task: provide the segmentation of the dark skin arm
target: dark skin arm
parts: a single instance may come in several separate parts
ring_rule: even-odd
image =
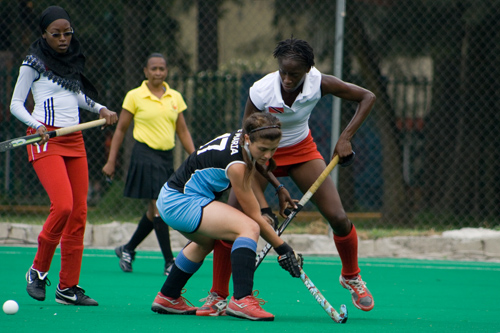
[[[195,147],[190,133],[185,121],[184,114],[180,113],[177,120],[176,125],[176,133],[178,136],[184,148],[189,155],[195,151]]]
[[[112,138],[110,150],[107,162],[102,170],[104,174],[113,179],[115,171],[115,166],[118,154],[119,149],[123,141],[127,131],[130,125],[133,120],[134,115],[129,111],[123,108],[118,119],[118,123]]]
[[[323,74],[321,85],[322,97],[329,94],[350,101],[358,102],[358,106],[354,115],[349,123],[340,135],[334,150],[333,155],[338,155],[341,160],[345,157],[351,155],[352,151],[351,139],[355,134],[369,114],[376,100],[376,96],[370,91],[353,84],[345,82],[333,76]]]
[[[376,98],[374,94],[368,90],[353,84],[345,82],[333,76],[323,74],[321,85],[322,97],[329,94],[350,101],[358,102],[358,106],[352,119],[340,135],[333,153],[339,155],[340,160],[341,159],[351,155],[352,151],[351,139],[360,127],[369,114],[375,102]],[[245,107],[244,120],[248,118],[253,112],[262,112],[262,110],[257,109],[249,98],[248,99]]]

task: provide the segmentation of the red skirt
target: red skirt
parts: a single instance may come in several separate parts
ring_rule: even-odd
[[[50,138],[48,142],[41,146],[37,144],[28,145],[27,150],[29,161],[32,162],[46,156],[53,155],[72,157],[81,157],[86,156],[86,152],[82,132],[80,131],[58,137]],[[37,130],[30,127],[27,131],[27,135],[37,134]],[[48,131],[56,130],[60,127],[56,127],[45,125]]]
[[[322,155],[319,152],[311,134],[310,130],[308,136],[302,141],[297,144],[290,146],[286,147],[278,148],[273,157],[276,163],[277,167],[272,173],[277,177],[283,177],[288,176],[288,169],[292,166],[301,163],[316,159],[323,159]]]

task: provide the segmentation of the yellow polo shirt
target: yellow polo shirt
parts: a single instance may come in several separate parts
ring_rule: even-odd
[[[123,102],[122,108],[130,112],[134,115],[134,121],[133,136],[135,140],[146,144],[151,148],[158,150],[171,150],[175,145],[176,122],[179,114],[188,108],[181,94],[177,91],[170,88],[166,82],[163,82],[165,92],[160,99],[152,93],[147,86],[147,80],[144,80],[140,87],[131,90],[127,93]]]

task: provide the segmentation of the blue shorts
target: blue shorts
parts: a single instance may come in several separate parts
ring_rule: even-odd
[[[213,199],[199,195],[189,195],[181,193],[176,190],[169,188],[166,183],[161,190],[156,203],[159,213],[164,222],[174,229],[186,233],[194,233],[199,228],[203,212],[203,208],[213,201]]]

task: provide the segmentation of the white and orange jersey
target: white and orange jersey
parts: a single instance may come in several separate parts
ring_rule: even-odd
[[[284,102],[281,93],[281,79],[278,71],[269,74],[254,83],[250,90],[249,95],[250,99],[257,109],[265,112],[269,112],[278,117],[281,122],[282,138],[279,144],[280,148],[294,145],[304,140],[309,135],[309,127],[308,122],[312,111],[321,98],[321,84],[322,74],[313,66],[310,71],[306,74],[302,91],[291,106],[287,106]]]

